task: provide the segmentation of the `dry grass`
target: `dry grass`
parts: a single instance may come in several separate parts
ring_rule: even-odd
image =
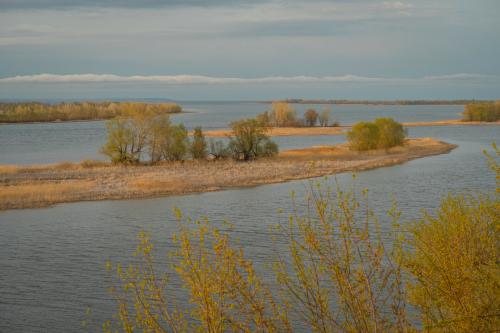
[[[344,172],[354,172],[398,164],[412,159],[449,152],[457,146],[432,139],[410,139],[408,146],[395,148],[365,152],[350,151],[346,144],[335,146],[333,151],[327,146],[287,151],[281,153],[274,157],[247,162],[237,162],[233,160],[217,161],[213,160],[166,163],[156,166],[112,166],[108,163],[87,161],[84,165],[93,165],[89,167],[65,162],[55,166],[43,166],[23,167],[9,166],[0,168],[0,193],[0,210],[46,207],[57,203],[82,201],[111,200],[179,195],[223,190],[233,187],[244,187],[268,184]],[[311,169],[311,161],[315,161],[315,167]]]
[[[38,183],[23,184],[12,186],[8,186],[0,187],[0,210],[12,209],[30,207],[30,208],[43,207],[53,204],[63,202],[68,202],[75,201],[79,194],[85,191],[89,191],[92,187],[92,183],[82,182],[72,182],[64,181],[62,182]]]
[[[298,135],[302,136],[307,135],[324,135],[345,134],[345,130],[352,127],[345,126],[333,127],[321,127],[274,127],[268,136],[294,136]],[[220,130],[218,131],[210,131],[204,132],[205,136],[211,138],[220,138],[229,136],[233,135],[231,130]],[[192,135],[194,133],[188,133],[188,135]]]

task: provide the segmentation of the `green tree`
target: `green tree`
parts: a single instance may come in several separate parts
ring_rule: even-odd
[[[375,124],[371,122],[360,122],[355,124],[352,129],[347,131],[346,137],[349,142],[353,145],[353,147],[359,151],[369,150],[378,148],[380,135],[380,128]]]
[[[380,129],[380,135],[378,147],[387,149],[392,147],[399,146],[404,146],[407,141],[406,138],[408,135],[408,129],[404,129],[402,124],[395,121],[391,118],[376,118],[374,122]]]
[[[469,104],[464,107],[463,116],[463,121],[485,121],[490,122],[500,120],[500,104],[496,101],[492,104]]]
[[[126,125],[118,117],[109,121],[105,123],[106,130],[108,133],[108,140],[104,145],[100,147],[98,153],[103,154],[109,157],[113,163],[127,163],[130,158],[129,147],[131,140],[132,133]]]
[[[270,140],[267,134],[273,128],[268,124],[264,124],[255,119],[246,118],[246,120],[234,121],[229,123],[229,126],[232,130],[232,134],[227,136],[231,140],[227,148],[232,154],[234,158],[238,159],[243,158],[245,161],[256,158],[259,156],[269,156],[278,153],[278,146]]]
[[[191,143],[189,147],[189,151],[194,160],[195,159],[206,158],[208,154],[208,144],[202,131],[202,130],[201,126],[196,126],[195,129],[193,137],[193,141]]]
[[[402,125],[391,118],[377,118],[374,123],[372,122],[358,122],[352,129],[347,131],[346,139],[351,143],[353,148],[362,151],[380,148],[384,148],[386,149],[397,146],[403,146],[406,142],[406,138],[408,135],[408,130],[404,129]]]
[[[189,140],[187,134],[188,133],[183,124],[182,123],[178,125],[170,127],[171,134],[169,138],[163,142],[161,144],[162,153],[165,159],[169,161],[181,161],[185,159],[187,152],[189,144]]]
[[[307,126],[315,126],[318,120],[318,115],[315,109],[311,108],[309,108],[304,115],[304,119],[306,127]]]

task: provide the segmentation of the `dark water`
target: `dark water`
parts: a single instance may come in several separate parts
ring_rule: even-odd
[[[283,208],[285,217],[292,213],[290,190],[296,191],[296,201],[299,210],[304,211],[306,181],[294,181],[286,183],[187,196],[139,200],[92,202],[59,205],[53,208],[38,210],[8,211],[0,214],[0,296],[0,332],[49,332],[58,331],[73,332],[82,331],[81,321],[87,320],[86,308],[93,309],[93,319],[100,325],[103,321],[111,320],[116,311],[109,292],[110,287],[105,266],[108,259],[114,268],[119,263],[125,266],[132,262],[132,255],[139,243],[136,236],[142,229],[153,234],[151,238],[155,244],[159,270],[167,266],[168,253],[173,247],[172,234],[178,229],[173,207],[177,206],[183,214],[183,218],[202,219],[204,215],[219,228],[223,220],[234,224],[234,237],[240,237],[243,250],[261,272],[272,249],[268,227],[278,224],[278,209]],[[432,210],[438,207],[442,194],[466,188],[488,191],[494,188],[494,174],[487,165],[482,150],[492,151],[491,142],[500,143],[500,128],[493,126],[410,127],[410,137],[431,137],[460,145],[449,154],[419,159],[395,166],[356,174],[356,188],[370,188],[370,207],[379,218],[385,231],[391,230],[387,212],[391,206],[391,192],[395,197],[404,219],[418,218],[421,208]],[[422,121],[452,119],[451,115],[460,112],[459,108],[437,107],[393,109],[380,114],[372,113],[371,107],[344,110],[346,119],[367,120],[399,112],[398,121],[415,121],[417,111],[427,116]],[[353,179],[347,174],[340,174],[337,179],[345,189]],[[55,124],[52,126],[94,126],[98,123],[79,123],[75,124]],[[18,150],[19,158],[29,160],[31,153]],[[290,138],[290,147],[301,142],[296,138]],[[320,140],[311,138],[311,144],[321,144]],[[235,119],[246,117],[242,110]],[[54,133],[53,140],[59,141]],[[76,149],[68,144],[68,149]]]

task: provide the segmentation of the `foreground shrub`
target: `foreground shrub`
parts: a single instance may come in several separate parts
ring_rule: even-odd
[[[367,192],[363,191],[363,199],[358,201],[353,191],[344,194],[338,187],[333,194],[326,185],[317,182],[317,189],[310,188],[307,213],[302,217],[296,208],[288,222],[279,223],[273,233],[285,242],[275,241],[275,251],[270,258],[276,285],[264,283],[251,262],[231,237],[231,225],[217,229],[206,220],[193,226],[189,219],[181,223],[181,215],[178,210],[179,234],[174,237],[176,248],[170,255],[172,271],[162,277],[154,270],[152,250],[155,244],[149,244],[149,236],[143,233],[139,236],[141,243],[137,250],[135,264],[125,271],[118,267],[119,280],[111,289],[118,307],[119,324],[126,333],[136,329],[155,332],[173,331],[228,332],[295,332],[298,326],[308,331],[375,332],[413,332],[405,311],[405,295],[400,266],[393,258],[394,247],[383,244],[394,244],[395,233],[383,238],[379,223],[368,208]],[[172,289],[173,279],[181,279],[183,288],[189,292],[191,308],[181,308]],[[394,208],[390,210],[395,224],[399,215]],[[104,327],[106,332],[111,329],[109,321]]]
[[[354,125],[352,129],[347,131],[346,138],[357,151],[362,151],[380,148],[388,149],[397,146],[402,146],[407,142],[406,138],[408,135],[408,129],[404,129],[402,125],[391,118],[376,118],[374,123],[370,122],[360,122]]]
[[[490,156],[490,165],[497,173],[497,187],[495,195],[478,192],[466,192],[462,194],[450,194],[442,200],[441,207],[436,216],[424,212],[423,219],[406,224],[406,232],[403,246],[409,250],[402,252],[406,272],[410,279],[409,288],[409,300],[421,312],[419,315],[427,332],[491,332],[500,328],[500,262],[499,258],[500,248],[500,167]]]

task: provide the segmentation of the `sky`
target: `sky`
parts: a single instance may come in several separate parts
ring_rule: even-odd
[[[94,99],[119,98],[168,98],[181,101],[207,101],[211,100],[246,101],[272,100],[285,98],[383,100],[410,99],[500,99],[500,0],[413,0],[409,2],[364,0],[338,1],[256,0],[0,0],[0,99],[18,98],[29,99],[54,98]]]

